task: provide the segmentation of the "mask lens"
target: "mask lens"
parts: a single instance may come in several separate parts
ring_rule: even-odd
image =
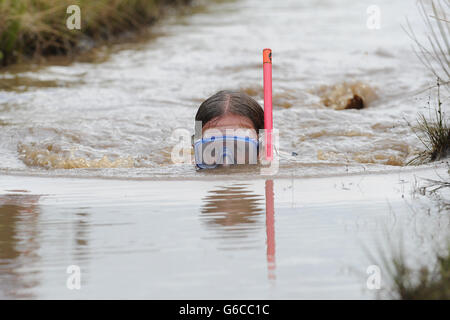
[[[222,136],[220,137],[213,137],[197,140],[194,145],[195,157],[196,165],[200,168],[204,169],[209,168],[214,168],[218,165],[245,164],[257,164],[258,142],[250,137],[230,136]]]

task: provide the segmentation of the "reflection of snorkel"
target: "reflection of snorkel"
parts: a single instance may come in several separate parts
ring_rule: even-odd
[[[267,248],[267,252],[266,252],[269,276],[269,279],[275,279],[275,271],[276,267],[275,258],[275,230],[274,207],[274,201],[273,180],[265,180],[265,191],[266,223],[266,232],[267,242],[266,240]]]

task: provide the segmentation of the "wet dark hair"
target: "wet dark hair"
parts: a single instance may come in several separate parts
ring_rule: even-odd
[[[196,115],[195,120],[202,122],[202,127],[206,125],[211,120],[229,113],[246,117],[251,120],[257,133],[258,133],[260,129],[264,129],[264,112],[262,107],[252,98],[244,92],[226,90],[222,90],[211,96],[202,103],[199,108]]]

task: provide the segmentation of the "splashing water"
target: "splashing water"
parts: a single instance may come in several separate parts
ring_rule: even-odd
[[[134,44],[123,44],[96,50],[103,59],[42,67],[23,67],[0,74],[1,89],[0,96],[0,172],[52,175],[85,175],[130,177],[141,176],[151,177],[162,176],[190,177],[199,175],[191,165],[174,165],[171,160],[171,150],[180,140],[172,135],[176,129],[183,128],[193,134],[195,114],[200,102],[221,89],[241,90],[252,96],[262,105],[262,48],[273,48],[273,80],[274,126],[280,133],[280,151],[298,156],[281,158],[279,176],[324,175],[375,170],[388,170],[392,166],[403,166],[420,144],[407,124],[426,104],[428,92],[417,94],[429,85],[429,79],[424,68],[412,53],[409,40],[402,28],[399,13],[415,21],[418,14],[414,3],[383,1],[379,4],[383,16],[381,29],[373,30],[366,27],[366,4],[353,2],[315,1],[268,1],[244,0],[212,3],[190,15],[181,15],[169,18],[152,27],[152,39]],[[365,108],[359,110],[343,110],[356,95],[362,99]],[[362,106],[357,97],[353,106]],[[85,168],[96,168],[95,172],[89,173]]]

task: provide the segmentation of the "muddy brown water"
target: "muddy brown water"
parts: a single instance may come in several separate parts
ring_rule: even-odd
[[[405,237],[408,250],[424,257],[430,253],[435,239],[443,236],[449,222],[432,200],[415,194],[414,186],[418,178],[447,174],[444,164],[402,167],[420,145],[405,120],[412,121],[428,100],[426,88],[433,82],[411,51],[410,41],[400,27],[406,14],[420,31],[415,4],[401,1],[381,1],[381,30],[368,30],[366,8],[372,3],[344,1],[266,1],[246,0],[213,2],[191,14],[168,17],[152,28],[153,39],[136,44],[128,43],[98,50],[105,55],[93,61],[5,70],[0,77],[0,298],[357,298],[374,298],[374,293],[366,288],[366,269],[371,263],[363,251],[363,245],[373,249],[386,232],[394,238]],[[279,130],[280,169],[272,176],[262,176],[259,167],[198,173],[191,164],[174,165],[171,159],[172,147],[179,141],[173,135],[175,128],[193,134],[195,111],[203,100],[220,89],[243,90],[262,103],[262,48],[273,49],[274,126]],[[337,110],[353,91],[365,97],[369,105],[363,110]],[[81,268],[81,290],[67,289],[67,268],[73,264]]]
[[[381,170],[403,165],[420,146],[406,120],[413,122],[417,113],[426,107],[428,93],[416,94],[434,82],[412,52],[411,41],[401,27],[406,16],[411,20],[419,36],[422,29],[415,5],[386,1],[379,4],[382,19],[379,31],[367,28],[367,3],[338,2],[328,1],[284,2],[244,0],[212,3],[190,14],[169,17],[153,27],[148,41],[124,44],[97,50],[102,58],[93,61],[8,71],[1,73],[0,112],[0,170],[21,173],[133,177],[196,177],[193,166],[174,166],[171,157],[172,148],[179,141],[174,131],[181,128],[193,134],[193,119],[200,102],[220,89],[244,90],[262,104],[262,49],[270,46],[273,51],[274,127],[280,130],[280,151],[289,155],[295,152],[297,157],[283,160],[280,175],[323,175],[346,172],[349,167],[354,171]],[[369,106],[363,110],[334,110],[343,108],[353,93],[362,96]],[[107,170],[111,168],[121,168],[130,170]],[[67,170],[93,168],[98,170]]]

